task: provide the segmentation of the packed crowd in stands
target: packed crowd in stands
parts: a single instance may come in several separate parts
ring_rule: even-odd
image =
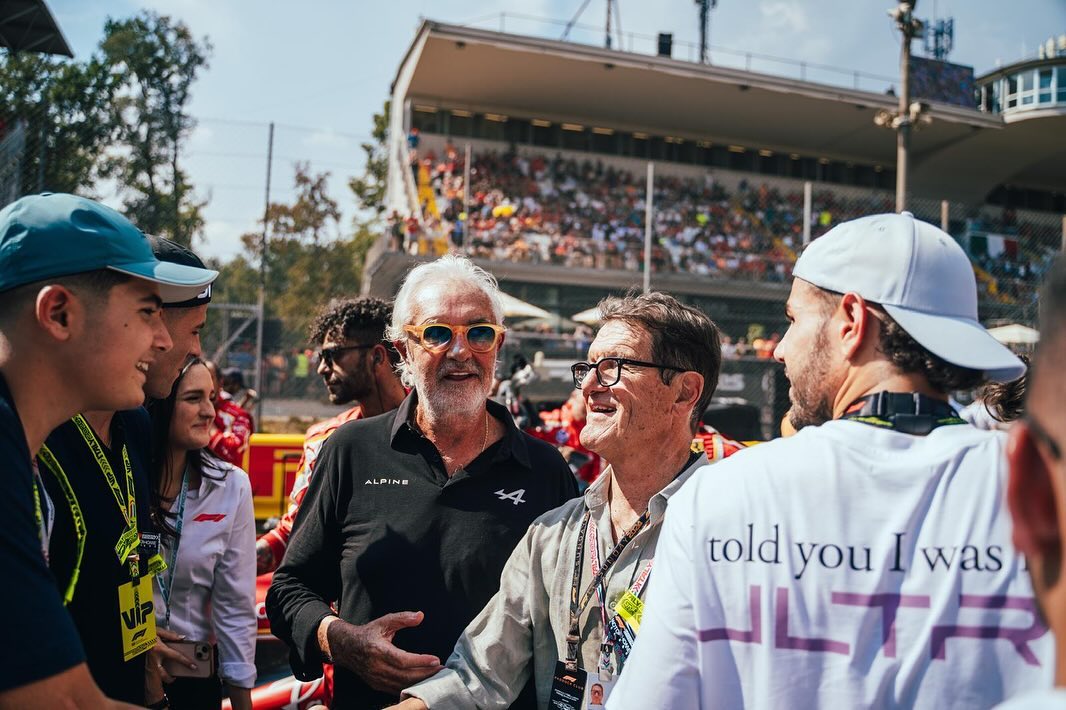
[[[577,268],[642,271],[645,223],[645,178],[596,160],[578,160],[542,155],[528,156],[509,151],[475,153],[471,162],[469,192],[465,195],[463,157],[449,140],[440,155],[419,149],[417,134],[409,141],[411,166],[423,218],[392,213],[390,224],[392,249],[437,256],[454,249],[478,258],[500,261],[542,263]],[[784,191],[770,185],[742,180],[732,193],[710,173],[698,178],[656,177],[651,268],[654,273],[691,273],[772,282],[787,282],[803,237],[803,196],[800,190]],[[893,211],[892,199],[886,195],[845,195],[829,190],[816,190],[812,197],[811,237],[816,238],[834,225],[867,214]],[[989,294],[1015,298],[1024,282],[1040,278],[1044,259],[1015,253],[991,258],[973,257],[984,273],[981,282]],[[1012,211],[1004,210],[1003,222],[1010,222],[1008,233],[1032,233],[1032,225],[1017,225]],[[464,198],[468,200],[469,216],[464,213]]]

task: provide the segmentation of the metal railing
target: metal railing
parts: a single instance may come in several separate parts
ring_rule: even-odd
[[[757,72],[783,77],[881,93],[898,82],[898,78],[828,65],[713,45],[708,45],[711,65]],[[562,39],[562,28],[553,33],[548,29],[570,27],[571,31],[565,39],[578,44],[603,46],[604,27],[514,12],[499,12],[456,24],[557,40]],[[622,32],[620,51],[650,55],[658,55],[658,36],[637,32]],[[672,43],[676,55],[681,49],[684,55],[673,58],[698,63],[700,48],[697,43],[674,39]]]

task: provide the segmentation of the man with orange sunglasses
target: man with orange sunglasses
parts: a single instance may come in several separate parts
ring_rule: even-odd
[[[559,453],[552,446],[518,430],[506,409],[488,399],[505,331],[498,287],[493,277],[463,257],[448,256],[412,269],[397,295],[387,336],[400,354],[399,373],[411,392],[396,411],[342,425],[323,446],[283,561],[266,600],[273,633],[290,645],[294,672],[301,681],[320,676],[323,661],[335,663],[334,707],[378,707],[398,701],[400,690],[438,671],[465,627],[497,591],[504,563],[533,520],[577,495],[576,482]],[[531,686],[513,708],[537,707]]]

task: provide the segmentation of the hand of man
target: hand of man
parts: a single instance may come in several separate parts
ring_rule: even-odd
[[[336,618],[324,620],[330,622],[326,630],[329,651],[335,663],[356,673],[373,689],[398,695],[405,688],[433,675],[443,668],[437,656],[410,653],[397,648],[392,642],[395,635],[400,629],[418,626],[424,618],[423,612],[401,612],[385,615],[362,626],[353,625]]]
[[[187,666],[192,670],[196,670],[196,664],[174,649],[168,647],[164,641],[181,641],[186,637],[164,629],[157,629],[158,640],[155,645],[148,653],[148,657],[146,661],[146,696],[149,702],[153,702],[161,698],[163,694],[162,684],[174,682],[174,677],[166,671],[163,665],[163,660],[170,660]]]
[[[260,538],[256,544],[257,576],[265,573],[274,571],[277,566],[273,550],[266,540]]]

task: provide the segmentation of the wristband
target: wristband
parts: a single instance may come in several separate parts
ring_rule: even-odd
[[[145,705],[148,710],[166,710],[170,708],[169,700],[168,696],[164,693],[161,699],[153,703]]]
[[[330,647],[330,652],[328,653],[323,649],[322,649],[320,644],[319,650],[324,662],[331,664],[335,663],[332,652],[332,647]],[[319,623],[319,627],[330,618],[339,619],[337,615],[331,611],[331,613],[325,615]],[[323,631],[326,642],[325,645],[329,646],[328,633],[328,625]],[[331,624],[335,622],[330,622]]]

